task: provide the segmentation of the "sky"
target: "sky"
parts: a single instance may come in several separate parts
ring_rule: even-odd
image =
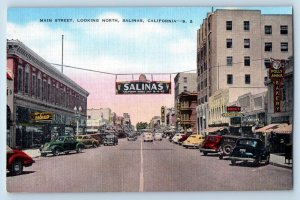
[[[64,65],[115,73],[172,73],[190,70],[196,70],[196,34],[203,20],[212,9],[211,7],[176,7],[170,8],[156,7],[115,8],[109,7],[101,8],[8,8],[7,39],[18,39],[50,63],[61,64],[62,44],[61,35],[64,35]],[[63,72],[89,92],[88,103],[88,108],[110,108],[119,115],[126,112],[130,114],[133,124],[143,120],[149,122],[153,116],[159,116],[161,106],[174,107],[174,86],[171,94],[151,95],[115,95],[115,81],[125,81],[138,79],[138,75],[134,76],[114,76],[72,69],[65,67]],[[292,7],[229,7],[225,9],[252,9],[261,10],[263,14],[292,14]],[[187,23],[158,23],[148,22],[148,19],[160,19],[185,20]],[[170,75],[155,75],[152,80],[170,81]],[[122,22],[123,19],[143,19],[145,23]],[[86,19],[100,19],[99,23],[87,22],[77,22]],[[120,22],[101,22],[101,19],[116,19]],[[70,19],[71,22],[54,22],[55,19]],[[52,19],[52,22],[41,22],[40,19]],[[173,83],[174,73],[171,77]]]

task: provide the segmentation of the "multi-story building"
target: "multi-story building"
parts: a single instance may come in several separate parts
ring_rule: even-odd
[[[52,135],[75,134],[77,119],[81,129],[85,128],[87,117],[87,98],[89,93],[72,80],[63,74],[36,53],[19,41],[17,40],[7,40],[7,67],[13,69],[14,82],[13,113],[13,123],[14,128],[11,134],[12,139],[11,144],[12,147],[28,148],[30,147],[39,146],[50,139]],[[77,108],[82,107],[79,113],[80,117],[75,115],[74,110],[75,106]]]
[[[175,86],[175,94],[174,99],[175,111],[176,119],[179,120],[179,111],[176,105],[178,104],[179,99],[179,95],[183,92],[193,92],[191,93],[197,92],[197,74],[195,73],[179,73],[175,76],[174,80]]]
[[[150,120],[149,127],[150,129],[154,129],[162,127],[161,126],[161,117],[159,116],[155,116]]]
[[[224,89],[228,89],[228,102],[223,102],[219,105],[213,105],[217,108],[215,115],[222,115],[222,107],[228,103],[236,100],[238,96],[248,93],[256,94],[266,91],[265,81],[270,63],[270,58],[282,59],[286,59],[293,54],[292,25],[292,15],[262,15],[260,10],[217,10],[208,14],[200,28],[197,32],[197,78],[198,104],[197,109],[198,123],[198,129],[202,132],[209,124],[209,98],[215,95],[218,90]]]
[[[87,132],[97,132],[101,129],[106,129],[106,128],[110,123],[111,109],[109,108],[104,108],[96,109],[92,108],[87,110]]]
[[[6,128],[7,136],[7,145],[12,146],[13,142],[15,139],[13,133],[14,128],[12,122],[14,121],[13,116],[14,118],[13,112],[14,114],[14,105],[13,107],[14,99],[14,83],[12,70],[8,69],[7,70],[7,91],[7,124]]]
[[[178,123],[184,130],[186,132],[190,129],[192,133],[197,134],[197,124],[196,126],[197,118],[197,114],[196,110],[197,102],[197,93],[187,92],[182,92],[179,96],[179,103],[180,105],[179,110],[179,117],[180,121]]]
[[[175,128],[176,124],[176,120],[175,109],[174,107],[170,108],[167,108],[166,111],[166,126],[169,128]]]

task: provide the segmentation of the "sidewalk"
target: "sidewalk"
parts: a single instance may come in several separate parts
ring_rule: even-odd
[[[270,154],[270,164],[274,165],[275,166],[283,167],[285,168],[292,169],[293,165],[292,162],[293,164],[293,160],[290,160],[290,164],[285,163],[285,156],[278,155],[274,154]],[[288,163],[288,160],[287,161]]]

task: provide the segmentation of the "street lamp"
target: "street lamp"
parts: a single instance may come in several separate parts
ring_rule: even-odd
[[[76,105],[74,108],[75,114],[76,119],[77,123],[76,135],[79,135],[79,125],[80,113],[82,110],[81,106],[80,105],[77,109]]]

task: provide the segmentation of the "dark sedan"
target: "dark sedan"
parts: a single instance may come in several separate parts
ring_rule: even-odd
[[[114,135],[106,135],[104,139],[103,145],[105,146],[112,145],[118,145],[118,137]]]
[[[260,139],[252,138],[242,138],[238,140],[237,141],[236,145],[229,157],[231,161],[232,165],[236,165],[237,161],[250,162],[254,164],[255,165],[260,165],[260,164],[263,160],[265,164],[269,164],[270,154],[269,149],[265,148],[264,144]]]

